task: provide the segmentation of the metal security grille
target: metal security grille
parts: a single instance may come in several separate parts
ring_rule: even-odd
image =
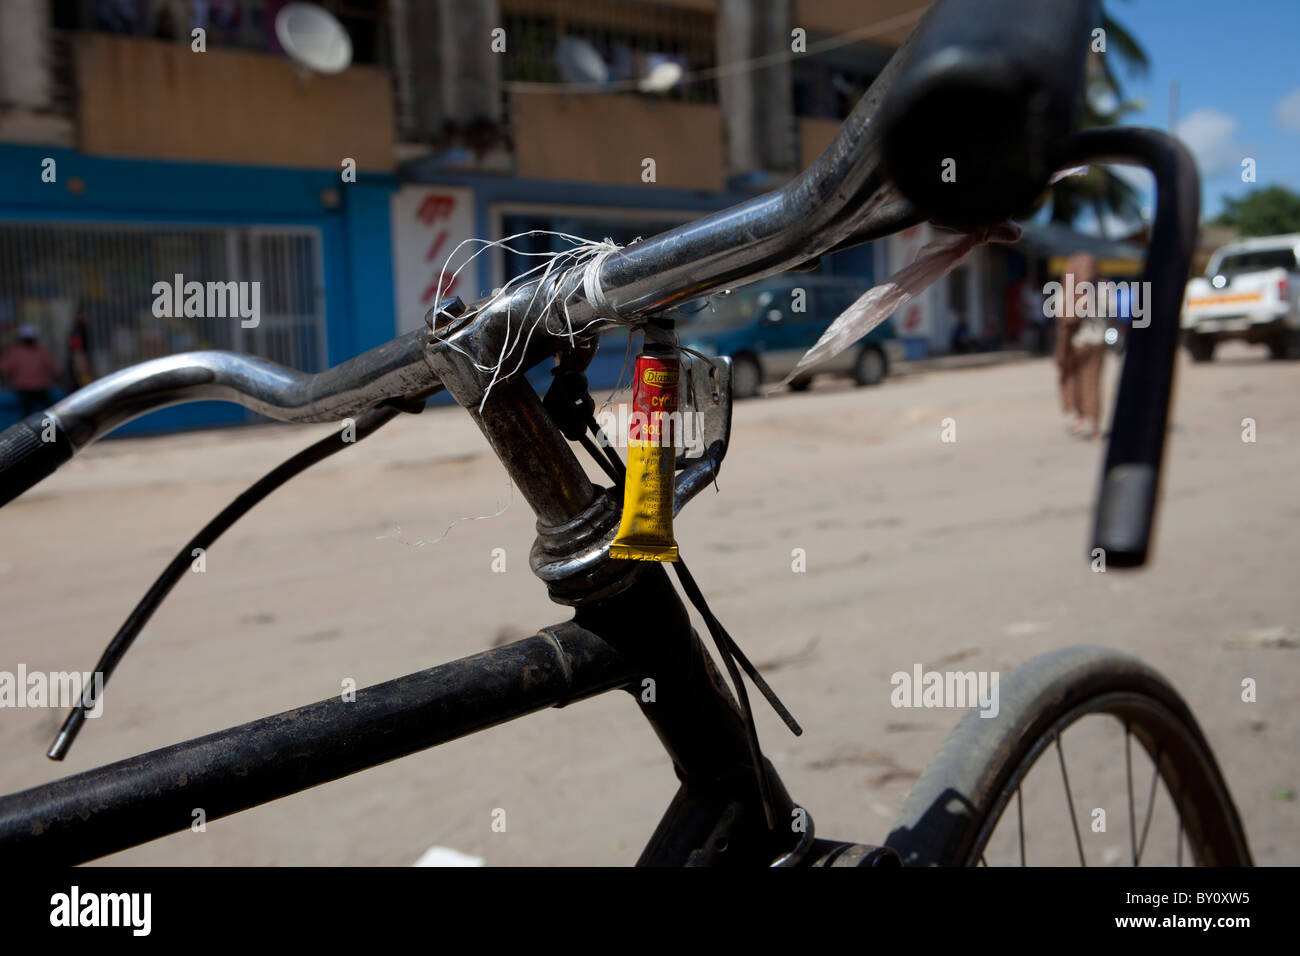
[[[188,350],[229,349],[255,354],[308,373],[321,370],[327,363],[320,233],[313,229],[67,224],[2,221],[0,225],[0,349],[12,342],[20,325],[34,325],[65,379],[61,385],[72,386],[68,345],[79,314],[84,317],[92,373],[98,377],[140,361]],[[239,315],[219,315],[205,293],[203,315],[186,315],[158,304],[157,282],[174,285],[178,274],[184,283],[258,283],[258,324],[245,328]],[[254,302],[251,284],[244,289],[248,306]]]

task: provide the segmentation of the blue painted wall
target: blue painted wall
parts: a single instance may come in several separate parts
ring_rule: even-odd
[[[328,363],[332,365],[394,337],[396,328],[388,196],[398,187],[396,176],[359,173],[355,183],[342,183],[338,171],[116,159],[86,156],[70,149],[0,145],[0,220],[62,222],[181,223],[207,225],[287,225],[313,227],[321,231]],[[244,409],[224,403],[198,403],[161,410],[122,427],[115,435],[246,421]],[[0,427],[17,419],[17,405],[11,393],[0,391]],[[48,156],[57,162],[57,183],[41,182],[42,161]],[[321,202],[324,189],[335,189],[341,203],[330,209]],[[84,190],[74,194],[67,186],[75,178],[84,183]]]

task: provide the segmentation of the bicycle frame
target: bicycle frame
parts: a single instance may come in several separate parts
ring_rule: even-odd
[[[512,321],[551,321],[538,307],[557,288],[577,326],[594,316],[578,269],[480,303],[439,309],[428,333],[412,333],[318,376],[303,376],[248,357],[200,353],[157,360],[110,376],[62,401],[48,412],[77,449],[129,418],[177,402],[223,397],[291,421],[333,420],[386,404],[413,408],[443,386],[470,413],[539,520],[531,564],[556,602],[574,607],[574,618],[511,644],[357,691],[354,700],[329,699],[0,798],[0,847],[8,860],[76,863],[188,828],[197,805],[213,820],[545,708],[565,706],[616,688],[632,693],[672,760],[681,785],[638,860],[642,865],[890,865],[899,860],[888,848],[816,839],[811,816],[790,797],[770,763],[763,761],[776,826],[768,827],[740,713],[661,564],[608,559],[619,506],[608,490],[592,485],[572,449],[521,374],[489,384],[481,368],[506,357],[506,367],[527,370],[553,355],[579,371],[592,358],[590,341],[569,350],[553,335],[511,340]],[[622,250],[608,258],[600,273],[606,296],[622,312],[656,313],[680,301],[804,264],[823,253],[895,231],[919,219],[879,170],[880,146],[872,118],[902,56],[896,56],[862,100],[825,154],[785,188]],[[1156,282],[1151,338],[1130,342],[1102,490],[1098,533],[1120,552],[1145,555],[1167,412],[1181,293],[1196,225],[1196,171],[1182,145],[1154,131],[1110,130],[1077,136],[1069,153],[1074,163],[1098,156],[1142,163],[1158,176],[1158,213],[1143,279]],[[718,472],[726,437],[676,478],[679,508]]]

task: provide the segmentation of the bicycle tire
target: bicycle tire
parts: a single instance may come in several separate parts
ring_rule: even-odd
[[[998,717],[982,718],[977,710],[967,711],[916,783],[886,844],[898,851],[907,866],[978,866],[988,839],[1028,771],[1062,731],[1085,715],[1109,714],[1124,722],[1154,762],[1180,815],[1187,841],[1197,865],[1251,866],[1247,838],[1216,759],[1188,706],[1164,677],[1134,657],[1106,648],[1080,645],[1048,653],[1027,662],[1000,681]]]

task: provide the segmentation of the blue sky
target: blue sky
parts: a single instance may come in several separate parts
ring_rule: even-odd
[[[1221,212],[1224,193],[1238,198],[1251,189],[1279,183],[1300,193],[1300,0],[1104,0],[1110,13],[1146,47],[1152,68],[1145,78],[1125,78],[1128,97],[1145,101],[1145,109],[1128,117],[1127,122],[1167,129],[1170,83],[1176,79],[1179,90],[1179,134],[1196,154],[1203,179],[1202,213],[1205,220]],[[1240,162],[1248,156],[1256,160],[1256,184],[1242,183]]]

